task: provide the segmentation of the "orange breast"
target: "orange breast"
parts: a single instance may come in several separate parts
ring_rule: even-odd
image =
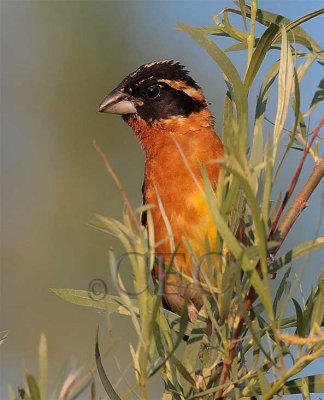
[[[197,257],[201,257],[206,251],[206,237],[212,246],[215,242],[217,233],[204,194],[204,185],[200,170],[199,164],[206,168],[211,182],[215,189],[220,167],[211,161],[222,157],[223,153],[222,143],[210,126],[205,128],[200,126],[200,130],[193,130],[181,135],[178,129],[177,133],[163,131],[164,138],[155,141],[147,155],[145,170],[145,195],[146,203],[155,205],[152,212],[155,234],[155,241],[158,245],[156,249],[158,253],[172,253],[174,246],[179,246],[177,252],[177,261],[184,273],[191,276],[192,256],[186,247],[184,238],[186,238],[190,246]],[[166,256],[164,262],[168,262],[170,257]],[[161,136],[161,129],[156,135]],[[181,148],[180,152],[175,140]]]

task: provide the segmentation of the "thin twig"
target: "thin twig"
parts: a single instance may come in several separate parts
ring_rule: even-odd
[[[140,228],[140,225],[129,200],[125,191],[118,177],[100,146],[97,144],[95,140],[93,142],[93,146],[100,156],[103,162],[106,169],[112,178],[116,185],[131,215],[134,225],[139,232]]]
[[[324,174],[324,158],[322,158],[317,161],[313,170],[308,180],[296,197],[278,227],[277,232],[275,232],[275,240],[277,235],[280,245],[286,237],[292,226],[297,219],[301,213],[307,206],[307,201],[315,189],[318,185]]]
[[[272,225],[270,234],[269,236],[269,240],[273,240],[275,231],[276,231],[278,223],[281,217],[283,211],[286,206],[293,191],[297,183],[304,164],[306,158],[315,140],[318,135],[320,130],[324,123],[324,117],[323,117],[314,132],[310,141],[308,145],[305,149],[303,156],[300,161],[298,166],[293,177],[289,187],[286,192]]]
[[[307,204],[307,202],[314,190],[318,185],[324,175],[324,158],[318,160],[309,178],[306,183],[300,191],[286,213],[282,221],[279,225],[278,229],[276,229],[279,220],[283,210],[296,184],[306,157],[310,150],[311,146],[318,135],[320,130],[324,123],[324,117],[323,117],[317,127],[310,142],[306,149],[293,177],[285,196],[287,198],[286,202],[283,200],[280,213],[275,224],[273,223],[269,238],[278,233],[279,244],[274,253],[278,251],[291,228]],[[224,362],[224,366],[219,383],[221,385],[226,383],[235,354],[236,346],[240,336],[244,322],[244,316],[241,314],[238,322],[233,332],[233,338],[230,344],[228,357]],[[246,296],[244,303],[244,307],[246,311],[250,310],[253,303],[256,298],[256,292],[253,286],[251,286]],[[224,389],[220,389],[216,394],[214,400],[223,399]],[[257,271],[260,272],[260,262],[256,267]]]

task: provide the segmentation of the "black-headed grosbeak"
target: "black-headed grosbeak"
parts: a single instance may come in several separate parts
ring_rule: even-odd
[[[206,253],[206,239],[211,244],[215,243],[217,232],[204,193],[204,184],[201,172],[201,167],[205,168],[215,191],[219,172],[219,164],[212,162],[223,157],[223,144],[214,129],[214,120],[201,89],[191,77],[183,65],[172,60],[150,62],[142,66],[125,78],[100,104],[99,111],[121,115],[126,123],[132,128],[146,155],[143,194],[144,203],[154,205],[151,211],[154,223],[155,241],[157,245],[156,252],[160,254],[170,254],[172,248],[177,247],[177,263],[184,275],[192,276],[194,265],[191,255],[192,250],[198,258]],[[191,284],[178,273],[169,273],[165,279],[164,300],[173,312],[182,313],[184,305],[188,303],[188,313],[191,320],[195,319],[197,312],[203,305],[202,295],[195,285]],[[155,277],[161,280],[163,274],[155,268]],[[190,252],[184,242],[185,237],[191,248]],[[165,256],[166,265],[172,256]]]

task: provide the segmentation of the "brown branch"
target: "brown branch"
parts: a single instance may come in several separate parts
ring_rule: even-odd
[[[324,123],[324,116],[316,128],[308,145],[305,149],[303,156],[300,161],[295,172],[288,189],[287,190],[283,199],[280,207],[272,224],[271,231],[269,236],[269,240],[273,240],[273,237],[282,214],[297,183],[304,164],[306,158],[316,138],[319,134],[319,132]]]
[[[103,162],[106,169],[112,178],[116,185],[131,215],[134,225],[139,232],[140,228],[140,225],[129,200],[125,191],[118,177],[100,146],[97,144],[95,140],[93,142],[93,146],[100,156]]]
[[[317,161],[313,170],[308,180],[304,186],[298,194],[293,202],[279,225],[275,236],[278,236],[278,239],[281,245],[284,240],[289,232],[292,226],[297,219],[301,213],[307,206],[307,202],[314,190],[318,185],[324,175],[324,158],[322,158]]]
[[[295,199],[289,208],[277,229],[272,229],[277,226],[273,224],[269,235],[269,239],[274,236],[278,236],[279,246],[274,250],[274,254],[278,251],[290,230],[293,225],[307,205],[307,202],[313,192],[320,182],[324,175],[324,158],[320,158],[317,162],[309,178],[306,183],[297,195]],[[224,362],[224,367],[220,378],[219,385],[224,385],[228,377],[235,354],[236,346],[241,333],[244,322],[244,317],[241,313],[238,323],[233,332],[233,338],[230,344],[228,357]],[[315,139],[318,135],[320,130],[324,123],[324,119],[323,117],[316,129],[310,142],[306,149],[294,175],[285,196],[288,196],[287,201],[296,184],[306,157]],[[253,286],[251,286],[246,296],[244,303],[244,307],[246,311],[249,311],[256,298],[256,292]],[[224,389],[220,389],[215,395],[214,400],[223,399]],[[275,219],[277,223],[287,202],[283,201],[279,217]],[[257,271],[260,272],[260,263],[258,263],[256,267]]]

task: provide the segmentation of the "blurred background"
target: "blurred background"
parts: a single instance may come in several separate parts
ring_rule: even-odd
[[[108,248],[113,247],[117,255],[123,251],[116,240],[92,229],[87,223],[97,213],[121,218],[122,203],[118,192],[93,147],[93,139],[102,147],[119,176],[134,206],[141,205],[141,187],[143,176],[143,155],[132,133],[119,117],[99,114],[95,111],[101,99],[127,75],[143,63],[157,59],[174,59],[182,61],[202,87],[212,107],[220,131],[225,89],[220,71],[206,53],[185,34],[174,29],[178,21],[194,25],[213,25],[212,16],[233,3],[221,1],[5,1],[1,0],[1,223],[2,235],[0,330],[9,330],[9,336],[1,347],[0,398],[7,399],[7,384],[11,383],[16,388],[23,383],[22,367],[26,366],[37,376],[37,349],[41,331],[45,332],[48,340],[50,388],[65,361],[72,355],[88,369],[94,367],[94,340],[97,324],[106,325],[106,318],[95,311],[67,304],[49,292],[49,287],[87,289],[91,279],[100,278],[107,282],[109,294],[115,294],[109,275]],[[113,383],[121,376],[112,357],[117,356],[123,369],[130,363],[129,344],[133,336],[131,325],[127,317],[111,315],[113,343],[109,342],[103,329],[102,348],[109,354],[105,359],[105,367]],[[319,187],[311,199],[309,207],[294,227],[281,252],[300,242],[315,237],[323,228],[319,221],[322,194]],[[322,1],[259,1],[259,7],[294,19],[321,6]],[[308,259],[302,281],[306,297],[323,264],[323,253],[318,252]],[[302,84],[302,110],[306,110],[322,75],[318,64]],[[321,17],[302,26],[322,45],[324,25]],[[281,190],[285,189],[300,156],[297,152],[289,160],[280,179]],[[245,54],[239,52],[232,57],[240,72],[245,68]],[[152,383],[151,395],[153,400],[160,398],[161,382],[157,380]],[[304,173],[304,179],[312,168],[314,162],[309,158]],[[322,109],[314,114],[313,127],[319,121]],[[320,372],[318,364],[307,372]],[[274,120],[275,107],[267,115]],[[220,45],[226,43],[224,39],[216,39]],[[269,62],[279,57],[277,52]],[[98,379],[98,390],[103,392]]]

